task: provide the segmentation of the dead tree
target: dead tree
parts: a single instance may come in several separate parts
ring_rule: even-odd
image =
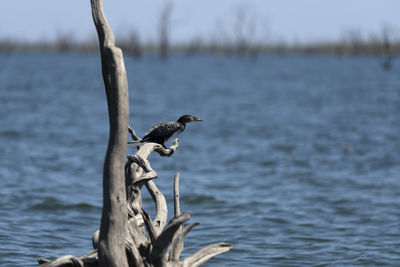
[[[161,11],[160,16],[158,28],[159,34],[159,44],[160,56],[162,60],[166,60],[168,56],[169,48],[169,38],[171,19],[171,15],[173,10],[173,6],[171,2],[167,2],[163,7]]]
[[[393,45],[391,36],[393,33],[392,28],[387,25],[383,25],[381,29],[381,33],[377,34],[371,35],[369,44],[371,52],[377,57],[380,63],[383,70],[388,72],[392,68],[392,64],[396,56]]]
[[[382,28],[382,55],[380,61],[381,61],[381,65],[383,70],[388,71],[390,70],[392,66],[392,62],[394,57],[392,52],[390,39],[389,37],[390,33],[390,29],[388,26],[384,25]]]
[[[130,32],[125,36],[126,37],[117,43],[117,44],[123,51],[129,55],[130,55],[135,59],[140,59],[142,55],[142,48],[140,43],[140,39],[138,33],[134,30],[130,30]]]
[[[147,159],[152,152],[156,152],[161,156],[171,156],[178,147],[178,139],[174,140],[170,148],[165,148],[161,145],[154,143],[148,143],[144,145],[133,155],[127,156],[129,161],[125,162],[128,131],[134,140],[138,139],[133,128],[127,127],[129,110],[128,95],[128,86],[122,52],[119,48],[115,47],[114,37],[104,14],[102,0],[91,0],[93,18],[98,34],[102,64],[102,68],[109,113],[110,132],[103,173],[103,209],[100,229],[93,234],[93,251],[79,258],[74,256],[68,255],[52,260],[40,258],[38,263],[45,267],[51,267],[72,266],[77,267],[100,266],[136,267],[159,266],[198,266],[214,256],[229,250],[233,247],[227,243],[211,244],[181,261],[180,257],[183,247],[184,237],[198,223],[192,223],[184,228],[183,224],[190,218],[189,214],[180,212],[179,191],[179,172],[174,178],[174,216],[167,225],[168,213],[165,197],[159,190],[153,180],[157,175]],[[143,184],[150,193],[156,206],[156,214],[153,220],[142,208],[142,201],[141,192]]]
[[[250,52],[254,53],[255,48],[252,42],[254,43],[255,36],[256,30],[256,19],[255,14],[252,14],[251,10],[246,6],[238,6],[236,10],[234,25],[235,43],[235,53],[240,55],[244,55]]]

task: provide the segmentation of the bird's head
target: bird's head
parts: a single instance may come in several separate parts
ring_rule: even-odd
[[[184,124],[191,122],[201,122],[202,120],[192,115],[184,115],[180,117],[177,121]]]

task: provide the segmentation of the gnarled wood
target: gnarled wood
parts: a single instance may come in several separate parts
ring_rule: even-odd
[[[79,267],[102,266],[112,267],[163,266],[196,266],[221,253],[228,251],[232,246],[226,243],[211,244],[182,261],[179,260],[183,247],[184,236],[198,223],[191,224],[183,229],[183,224],[191,217],[186,213],[181,214],[179,196],[179,172],[174,178],[174,217],[164,229],[168,216],[167,204],[164,196],[159,190],[153,180],[157,178],[157,174],[152,168],[147,158],[151,153],[156,152],[161,156],[171,156],[178,149],[178,139],[174,140],[170,148],[154,143],[147,143],[140,147],[136,153],[127,157],[129,162],[125,163],[126,150],[128,131],[135,141],[140,140],[132,127],[126,128],[129,119],[128,86],[122,52],[119,48],[115,47],[114,36],[104,14],[102,0],[91,0],[93,20],[97,30],[100,48],[102,67],[102,71],[108,107],[110,128],[108,145],[103,170],[103,206],[100,230],[96,231],[93,237],[93,246],[95,250],[79,258],[69,255],[61,257],[52,261],[41,257],[38,262],[43,266],[52,267],[74,266]],[[154,220],[142,209],[142,201],[141,190],[144,184],[151,195],[156,206],[156,214]],[[146,227],[149,239],[146,238],[145,226]]]
[[[159,144],[155,143],[147,143],[140,147],[134,155],[128,155],[127,177],[126,182],[129,193],[127,197],[128,201],[128,210],[131,210],[134,215],[138,214],[141,209],[141,205],[142,201],[141,196],[141,189],[143,184],[144,184],[155,202],[156,210],[156,215],[153,222],[157,236],[161,232],[167,220],[168,212],[167,204],[165,198],[152,180],[157,177],[157,173],[152,169],[150,163],[147,159],[151,153],[156,152],[162,156],[171,156],[177,149],[179,145],[178,139],[175,139],[169,148],[165,148]],[[133,128],[129,128],[129,132],[134,132]]]

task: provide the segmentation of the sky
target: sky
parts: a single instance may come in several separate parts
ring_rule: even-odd
[[[171,18],[170,39],[174,42],[184,42],[196,39],[203,39],[234,38],[239,10],[244,10],[249,19],[244,24],[243,29],[248,36],[256,40],[263,40],[308,43],[318,41],[340,40],[347,33],[357,31],[366,38],[373,33],[379,33],[384,24],[390,26],[393,32],[400,32],[400,0],[248,0],[147,0],[143,1],[135,0],[103,0],[107,18],[117,38],[133,31],[137,33],[142,42],[156,41],[158,23],[161,11],[167,2],[174,3]],[[73,40],[95,39],[95,31],[92,20],[89,0],[70,0],[66,1],[54,0],[3,0],[0,5],[0,38],[16,39],[24,41],[53,40],[63,35],[69,34]]]

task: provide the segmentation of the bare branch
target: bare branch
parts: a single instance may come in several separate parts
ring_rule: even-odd
[[[98,249],[99,238],[100,234],[100,230],[96,230],[93,235],[92,238],[92,243],[93,249]]]
[[[220,243],[212,244],[198,251],[192,255],[186,258],[182,261],[183,266],[189,266],[193,267],[198,266],[203,263],[205,262],[212,257],[228,251],[232,248],[232,244],[224,243]]]
[[[179,187],[180,173],[178,172],[174,177],[174,216],[177,217],[179,216],[181,211],[180,210],[180,204]]]
[[[138,136],[134,130],[134,129],[129,126],[128,127],[128,131],[131,135],[132,139],[135,141],[139,141],[141,140],[139,136]]]
[[[141,254],[140,253],[135,243],[133,242],[126,241],[126,249],[129,265],[130,266],[140,267],[144,266],[144,265]]]
[[[161,59],[165,60],[166,59],[168,55],[169,45],[169,40],[170,24],[171,16],[173,9],[173,4],[170,2],[166,2],[160,14],[159,25],[159,39],[160,37],[159,43],[160,41],[159,46]]]
[[[180,226],[178,231],[175,234],[170,246],[169,251],[169,260],[174,262],[179,261],[180,256],[183,250],[184,244],[184,238],[189,231],[200,223],[196,222],[189,225],[182,231],[182,225]]]
[[[139,155],[128,155],[128,159],[130,163],[135,163],[140,167],[141,167],[144,173],[140,173],[140,175],[137,174],[138,169],[135,165],[135,171],[131,173],[136,175],[133,175],[132,180],[133,184],[138,184],[146,182],[152,179],[157,178],[157,173],[151,168],[150,163],[146,160],[148,159],[144,159]]]
[[[39,264],[41,264],[41,267],[60,267],[67,266],[80,267],[84,267],[84,263],[82,260],[71,255],[65,255],[53,261],[49,261],[45,263],[40,263],[41,262],[45,261],[48,259],[41,258],[39,259]]]
[[[178,261],[184,245],[183,240],[182,230],[183,226],[181,225],[174,235],[172,242],[171,240],[171,245],[169,253],[169,259],[174,261]],[[178,172],[174,177],[174,209],[174,216],[175,218],[179,216],[181,212],[180,209],[180,204],[179,187],[180,173]]]
[[[148,213],[143,210],[141,210],[141,214],[142,214],[147,231],[151,242],[153,245],[154,247],[155,241],[156,239],[158,235],[157,236],[157,231],[156,231],[154,226]]]
[[[160,192],[155,183],[151,180],[145,184],[156,205],[156,215],[154,221],[153,219],[153,224],[155,228],[157,236],[158,235],[159,235],[163,228],[166,223],[168,216],[168,210],[166,201],[164,195]]]
[[[172,219],[166,228],[159,236],[155,241],[153,245],[153,249],[150,255],[151,258],[159,258],[161,254],[162,253],[163,253],[171,242],[173,237],[175,233],[183,223],[190,219],[190,215],[186,213],[184,213],[178,217]]]

